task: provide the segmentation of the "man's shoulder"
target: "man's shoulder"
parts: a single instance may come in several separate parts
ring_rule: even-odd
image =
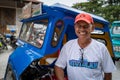
[[[72,39],[67,42],[68,43],[76,42],[78,40],[76,39]]]
[[[69,40],[65,45],[71,45],[76,43],[77,41],[77,39],[71,39],[73,40]]]
[[[94,39],[92,39],[93,43],[94,44],[98,46],[105,47],[105,43],[102,42],[98,40]]]

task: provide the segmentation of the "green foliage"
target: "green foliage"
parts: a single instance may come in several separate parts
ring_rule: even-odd
[[[73,6],[71,7],[76,8],[90,13],[95,14],[104,18],[110,22],[112,22],[116,20],[120,20],[120,0],[115,1],[117,0],[106,0],[108,1],[102,0],[89,0],[89,2],[79,3],[73,4]]]

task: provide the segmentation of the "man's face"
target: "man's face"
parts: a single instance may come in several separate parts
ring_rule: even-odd
[[[93,24],[89,24],[84,21],[77,21],[79,22],[75,23],[75,32],[78,37],[78,38],[82,39],[86,39],[90,38],[90,35],[91,33],[94,29],[92,25]]]

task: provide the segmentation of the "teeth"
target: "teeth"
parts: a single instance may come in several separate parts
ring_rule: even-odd
[[[78,32],[83,35],[83,34],[87,34],[84,32]]]

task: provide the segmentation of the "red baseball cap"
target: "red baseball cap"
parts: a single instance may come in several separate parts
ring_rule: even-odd
[[[85,13],[81,13],[77,15],[75,19],[75,23],[79,21],[84,21],[88,23],[88,24],[93,23],[94,23],[93,20],[93,18],[89,15],[91,14]]]

